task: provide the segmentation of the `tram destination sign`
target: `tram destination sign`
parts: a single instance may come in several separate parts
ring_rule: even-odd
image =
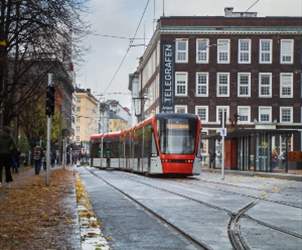
[[[166,43],[168,42],[162,42],[161,45],[161,52],[162,58],[161,63],[160,86],[160,112],[169,113],[173,113],[174,111],[174,79],[175,63],[174,59],[175,49],[175,44],[172,42]]]

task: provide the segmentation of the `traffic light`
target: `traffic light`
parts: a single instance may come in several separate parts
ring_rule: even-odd
[[[55,105],[55,87],[51,85],[48,85],[47,88],[46,105],[46,115],[49,116],[50,116],[54,115]]]

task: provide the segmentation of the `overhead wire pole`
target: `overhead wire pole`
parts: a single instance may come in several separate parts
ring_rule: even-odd
[[[107,85],[104,91],[105,94],[114,80],[116,76],[119,72],[130,50],[132,46],[137,34],[142,22],[144,16],[146,12],[148,6],[150,2],[150,0],[147,0],[147,2],[144,9],[141,17],[138,24],[133,36],[130,38],[130,42],[128,47],[122,59],[113,75],[111,79]]]

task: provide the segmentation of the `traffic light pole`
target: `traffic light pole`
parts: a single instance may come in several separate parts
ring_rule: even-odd
[[[48,187],[49,183],[49,179],[50,165],[50,149],[51,133],[52,119],[52,115],[47,115],[47,142],[46,159],[46,170],[45,183]],[[52,86],[53,85],[52,78],[53,74],[51,73],[49,73],[48,76],[48,86]]]

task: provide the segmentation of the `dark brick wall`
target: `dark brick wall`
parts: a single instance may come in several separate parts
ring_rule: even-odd
[[[189,62],[186,64],[176,64],[175,71],[188,71],[188,97],[176,97],[175,105],[188,105],[188,112],[195,113],[195,105],[209,105],[209,121],[216,121],[216,105],[226,105],[230,106],[230,115],[237,113],[237,106],[246,105],[251,107],[251,121],[258,118],[258,106],[272,106],[272,120],[279,119],[279,106],[294,106],[294,122],[301,122],[301,72],[302,36],[264,35],[222,35],[204,35],[200,36],[194,35],[162,35],[161,39],[167,41],[175,41],[176,38],[189,38]],[[290,72],[294,73],[294,98],[280,98],[280,72]],[[213,44],[217,44],[217,39],[223,38],[230,39],[231,43],[231,60],[230,64],[217,64],[217,47]],[[237,97],[237,72],[251,72],[251,98]],[[209,38],[212,45],[209,50],[209,64],[196,64],[196,38]],[[294,39],[294,64],[286,65],[280,63],[280,39],[289,39]],[[259,72],[272,72],[272,98],[259,98],[258,82]],[[216,97],[216,72],[230,72],[230,97]],[[259,39],[273,39],[273,60],[272,64],[259,64]],[[238,64],[238,39],[244,39],[246,38],[251,39],[252,52],[251,59],[251,64]],[[196,79],[196,72],[200,71],[205,72],[209,72],[209,97],[195,97]]]

